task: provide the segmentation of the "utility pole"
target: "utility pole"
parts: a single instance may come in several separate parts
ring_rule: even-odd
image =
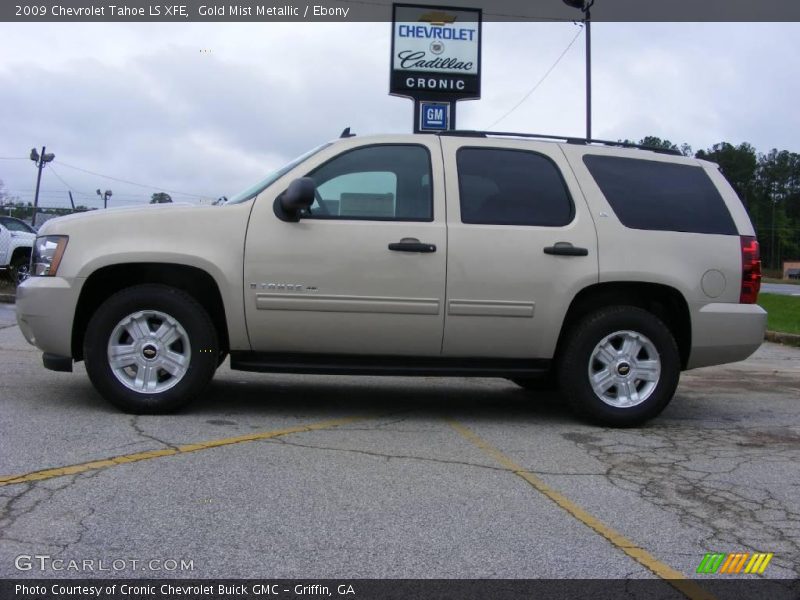
[[[46,153],[46,147],[42,146],[41,156],[34,147],[31,149],[30,158],[36,165],[38,170],[37,177],[37,181],[35,191],[34,205],[31,225],[35,227],[38,208],[38,203],[42,171],[46,163],[53,161],[56,155]]]
[[[102,194],[99,188],[96,191],[97,195],[103,200],[103,206],[106,210],[108,202],[108,199],[113,195],[111,190],[106,190]]]
[[[591,73],[592,69],[591,62],[591,15],[590,10],[593,5],[595,0],[563,0],[564,3],[573,8],[577,8],[584,13],[584,17],[583,21],[586,29],[586,124],[586,139],[588,143],[592,138],[592,80]]]
[[[71,191],[68,191],[68,193],[72,210],[74,212],[75,210],[75,206],[73,198],[72,193]]]

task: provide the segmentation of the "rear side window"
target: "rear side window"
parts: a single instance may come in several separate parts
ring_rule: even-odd
[[[557,167],[549,158],[533,152],[490,148],[461,148],[457,155],[461,216],[462,222],[472,224],[516,225],[539,226],[563,226],[571,222],[573,217],[573,204],[561,174]]]
[[[721,195],[702,167],[657,161],[594,155],[584,155],[584,162],[620,221],[627,227],[637,229],[713,234],[737,235],[736,227]]]

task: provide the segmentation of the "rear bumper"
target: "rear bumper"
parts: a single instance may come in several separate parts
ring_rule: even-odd
[[[764,339],[767,321],[767,313],[760,306],[753,304],[712,303],[707,304],[692,312],[692,346],[687,369],[741,361],[753,354],[760,346]]]

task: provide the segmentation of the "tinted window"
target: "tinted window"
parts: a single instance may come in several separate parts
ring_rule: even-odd
[[[332,159],[309,174],[317,186],[317,198],[311,208],[308,218],[390,220],[427,221],[432,220],[431,166],[428,149],[417,145],[381,145],[359,148],[342,154]]]
[[[457,155],[461,212],[462,222],[477,224],[560,226],[568,224],[573,218],[573,205],[559,170],[551,160],[541,155],[525,151],[479,148],[461,148]]]
[[[733,235],[737,233],[735,225],[719,192],[702,167],[656,161],[593,155],[585,155],[584,162],[619,219],[627,227],[638,229]]]

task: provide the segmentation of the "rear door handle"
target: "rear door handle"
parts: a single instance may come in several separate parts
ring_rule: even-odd
[[[421,243],[417,238],[403,238],[400,242],[394,243],[390,243],[387,248],[392,251],[426,253],[431,253],[436,252],[436,244]]]
[[[549,255],[572,256],[588,256],[588,249],[574,246],[568,242],[558,242],[552,246],[546,247],[544,249],[544,253]]]

